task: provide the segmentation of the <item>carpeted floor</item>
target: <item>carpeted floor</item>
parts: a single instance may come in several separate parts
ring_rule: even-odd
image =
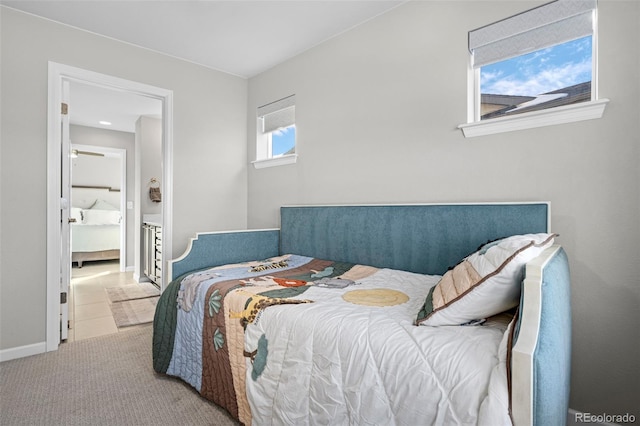
[[[226,412],[203,398],[191,387],[178,379],[156,374],[153,370],[151,353],[152,325],[134,326],[120,333],[62,344],[57,351],[0,363],[0,425],[175,425],[238,425]]]

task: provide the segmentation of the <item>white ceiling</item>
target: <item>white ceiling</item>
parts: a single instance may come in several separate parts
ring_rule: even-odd
[[[74,81],[70,82],[69,98],[69,120],[71,124],[134,133],[135,129],[135,124],[140,116],[162,118],[162,103],[159,99],[149,98],[144,96],[81,83]],[[101,124],[100,121],[108,121],[110,125]]]
[[[78,28],[245,78],[250,78],[339,34],[392,9],[407,0],[287,0],[283,1],[261,0],[206,0],[202,1],[182,0],[161,1],[63,0],[0,0],[0,4]],[[133,123],[123,122],[114,116],[130,116],[149,109],[149,100],[138,96],[128,99],[121,93],[116,97],[108,91],[80,84],[71,88],[72,106],[70,117],[72,123],[98,127],[97,120],[107,120],[113,123],[109,128],[133,132]],[[159,101],[154,101],[156,108],[160,108]],[[159,114],[159,109],[150,114]]]

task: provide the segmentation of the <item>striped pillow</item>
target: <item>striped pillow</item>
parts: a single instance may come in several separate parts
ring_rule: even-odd
[[[552,245],[556,234],[529,234],[513,236],[485,244],[476,252],[467,257],[444,275],[437,285],[431,289],[417,317],[416,324],[432,326],[459,325],[498,314],[518,305],[525,264],[540,254],[543,250]]]

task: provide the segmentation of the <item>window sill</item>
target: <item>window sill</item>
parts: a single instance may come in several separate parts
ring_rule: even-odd
[[[601,99],[599,100],[558,107],[551,109],[520,114],[508,117],[501,117],[479,122],[464,124],[458,126],[462,131],[466,138],[540,127],[601,118],[609,99]]]
[[[291,154],[278,157],[259,160],[253,161],[252,163],[256,169],[260,169],[269,167],[282,166],[280,165],[295,164],[297,161],[297,154]]]

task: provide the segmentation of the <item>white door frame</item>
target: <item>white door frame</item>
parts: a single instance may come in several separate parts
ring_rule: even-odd
[[[47,276],[46,351],[57,350],[60,343],[60,336],[61,238],[60,226],[61,216],[60,188],[61,184],[61,155],[63,148],[63,142],[61,136],[61,118],[62,86],[64,81],[71,80],[154,98],[163,101],[163,136],[162,141],[163,177],[161,181],[163,197],[162,210],[163,240],[162,265],[167,264],[172,248],[172,235],[173,129],[173,91],[61,64],[50,61],[48,69],[48,111],[47,134],[47,224],[46,238],[47,244]],[[161,288],[165,289],[167,277],[163,273]],[[139,225],[142,218],[136,218],[134,222]]]
[[[70,215],[71,207],[70,203],[71,197],[71,161],[60,161],[61,167],[61,183],[60,192],[61,202],[65,202],[60,211],[61,216],[60,227],[61,240],[60,271],[60,293],[68,296],[63,299],[61,297],[60,310],[60,339],[64,341],[68,339],[69,324],[69,304],[70,300],[69,293],[71,277],[71,232]],[[70,138],[69,133],[70,129],[69,116],[67,111],[61,115],[61,133],[62,149],[60,159],[70,158]],[[69,99],[70,81],[63,81],[62,86],[62,102],[68,104]]]

